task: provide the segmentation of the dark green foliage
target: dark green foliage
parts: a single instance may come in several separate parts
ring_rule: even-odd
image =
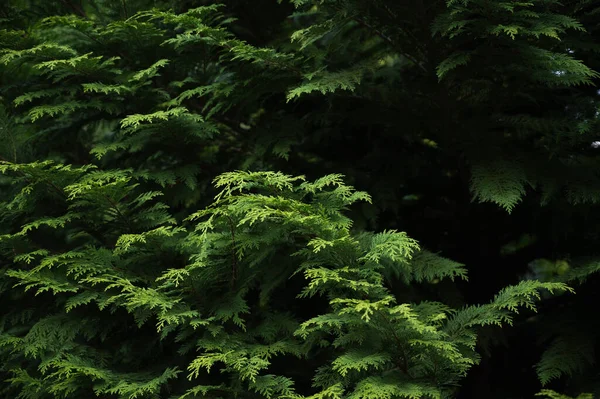
[[[468,394],[460,385],[503,337],[501,326],[514,325],[516,337],[537,337],[539,349],[527,367],[538,374],[519,395],[539,394],[548,398],[589,397],[580,392],[600,392],[594,352],[600,331],[585,302],[597,300],[598,234],[594,225],[599,188],[598,158],[591,146],[598,128],[598,9],[594,2],[517,1],[418,1],[293,0],[289,2],[98,0],[48,2],[15,0],[0,5],[0,362],[1,395],[19,398],[151,398],[242,397],[334,399],[449,398]],[[497,368],[493,372],[509,380],[513,374]],[[493,397],[482,390],[472,397]]]

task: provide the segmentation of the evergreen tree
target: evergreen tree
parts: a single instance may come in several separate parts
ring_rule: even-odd
[[[463,378],[479,362],[488,342],[500,337],[497,326],[516,323],[517,338],[542,330],[537,370],[541,386],[570,374],[557,389],[580,399],[599,391],[593,353],[598,329],[585,303],[596,298],[595,228],[576,218],[546,222],[547,215],[580,213],[593,221],[598,181],[594,147],[598,103],[596,90],[598,7],[591,1],[563,5],[552,0],[415,2],[336,0],[278,2],[262,0],[256,10],[243,1],[60,1],[14,0],[0,6],[0,136],[0,296],[3,306],[0,321],[0,391],[6,397],[35,398],[100,396],[108,398],[279,397],[302,398],[448,398],[458,396]],[[477,263],[450,261],[454,242],[475,252],[482,219],[491,221],[483,227],[506,241],[520,237],[501,251],[495,240],[488,256],[498,259],[553,243],[553,253],[533,252],[520,267],[477,269]],[[520,307],[532,309],[540,298],[542,313],[534,318],[514,318]],[[540,396],[567,397],[546,388]],[[534,236],[524,226],[537,220]],[[526,222],[514,226],[515,214]]]

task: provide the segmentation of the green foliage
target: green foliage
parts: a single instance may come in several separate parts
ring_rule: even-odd
[[[66,0],[59,2],[12,0],[0,6],[0,303],[0,396],[22,398],[217,398],[455,398],[471,369],[489,367],[480,353],[489,338],[511,324],[520,332],[540,331],[536,388],[566,381],[569,392],[600,392],[593,360],[600,325],[589,319],[572,287],[593,303],[597,262],[595,220],[546,222],[547,218],[593,216],[599,196],[598,157],[588,149],[598,128],[597,60],[598,7],[592,2],[450,0],[445,2],[349,1],[231,2]],[[477,202],[491,202],[509,214],[468,202],[469,189]],[[568,398],[548,389],[539,396]],[[527,216],[522,225],[514,221],[516,212]]]
[[[544,397],[548,399],[571,399],[573,398],[565,395],[563,395],[559,394],[554,391],[545,389],[540,392],[535,396],[539,396]],[[574,399],[591,399],[594,397],[590,394],[580,394]]]
[[[3,171],[41,176],[50,169],[67,208],[63,216],[37,220],[15,233],[1,236],[3,245],[30,242],[34,230],[45,226],[57,234],[77,228],[88,233],[108,224],[121,235],[114,237],[112,250],[89,245],[56,255],[45,249],[17,256],[5,275],[27,290],[37,288],[36,296],[50,290],[64,307],[55,309],[53,314],[34,321],[24,338],[5,330],[2,343],[9,364],[23,358],[42,361],[36,369],[14,368],[11,384],[31,386],[22,376],[35,374],[48,384],[48,393],[81,394],[86,388],[82,381],[95,381],[95,393],[115,393],[131,397],[156,392],[182,371],[173,364],[157,374],[146,371],[123,373],[117,357],[100,363],[89,355],[100,356],[103,348],[90,346],[92,338],[110,331],[95,325],[92,305],[114,312],[121,308],[133,317],[139,329],[154,318],[161,342],[172,333],[197,335],[195,346],[203,351],[187,364],[188,381],[195,381],[214,367],[237,376],[241,385],[236,388],[293,395],[292,381],[284,377],[261,373],[270,366],[270,357],[287,353],[304,358],[307,349],[323,345],[323,337],[334,333],[335,339],[327,343],[338,350],[331,364],[314,376],[318,382],[327,375],[328,384],[319,385],[323,395],[336,384],[351,395],[390,395],[385,384],[406,397],[442,397],[477,360],[473,351],[476,325],[511,323],[510,314],[522,306],[531,307],[539,289],[566,290],[565,284],[528,282],[503,290],[489,306],[466,308],[450,316],[449,309],[440,303],[398,304],[383,285],[383,272],[389,268],[404,268],[419,281],[461,273],[460,266],[431,254],[423,254],[413,270],[409,261],[418,245],[405,234],[391,231],[355,239],[350,232],[351,221],[339,212],[356,202],[370,197],[343,184],[339,175],[327,176],[313,182],[272,172],[232,172],[219,176],[214,183],[222,189],[213,205],[188,217],[192,229],[171,226],[178,223],[169,216],[168,208],[153,201],[160,193],[146,192],[126,201],[123,196],[137,188],[130,174],[38,163],[20,166],[6,163]],[[283,278],[302,272],[308,283],[297,298],[319,295],[329,298],[330,310],[303,321],[277,312],[271,294],[283,283],[270,283],[272,263],[280,264]],[[161,271],[154,260],[171,251],[184,253],[189,260],[183,268]],[[248,300],[249,290],[260,289],[260,308]],[[262,329],[274,329],[275,334],[258,341]],[[89,309],[90,317],[74,313],[77,308]],[[292,337],[275,332],[286,325]],[[202,302],[195,301],[196,292],[209,296]],[[437,382],[433,385],[418,383],[431,377]],[[435,261],[448,265],[435,272]],[[144,259],[144,271],[134,272]],[[86,337],[87,344],[78,341],[77,336]],[[77,217],[84,208],[87,218]]]
[[[332,93],[339,89],[343,90],[354,91],[361,80],[362,76],[369,68],[363,67],[356,67],[349,70],[334,72],[325,72],[312,73],[306,77],[307,82],[289,91],[287,95],[287,101],[291,100],[302,95],[317,91],[323,94]]]
[[[593,347],[585,337],[575,337],[561,338],[556,339],[544,353],[539,362],[536,366],[536,370],[542,384],[545,385],[552,380],[560,377],[564,375],[572,375],[593,363]]]
[[[525,187],[527,180],[522,168],[513,162],[501,162],[490,164],[489,162],[484,165],[475,165],[472,170],[472,178],[471,183],[474,196],[482,202],[490,201],[495,203],[503,208],[510,213],[522,198],[526,192]]]

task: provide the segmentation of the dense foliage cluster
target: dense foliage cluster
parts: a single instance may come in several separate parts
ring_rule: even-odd
[[[589,399],[600,395],[600,371],[595,364],[600,325],[593,315],[598,298],[600,170],[597,141],[600,124],[600,6],[593,1],[435,0],[420,1],[366,0],[171,0],[8,0],[0,6],[0,396],[19,398],[278,398],[285,399],[508,398]]]

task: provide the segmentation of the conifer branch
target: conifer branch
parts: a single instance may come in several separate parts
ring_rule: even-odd
[[[87,15],[84,10],[82,6],[73,4],[70,0],[61,0],[62,2],[74,11],[76,15],[83,17],[85,19],[87,19]]]
[[[399,47],[397,43],[391,38],[385,34],[380,30],[367,22],[363,19],[357,16],[351,16],[352,21],[353,20],[374,33],[390,45],[395,48]],[[411,61],[414,64],[422,70],[423,72],[428,73],[427,69],[414,57],[405,51],[401,50],[401,54]]]
[[[401,357],[400,362],[396,362],[396,364],[402,372],[406,375],[410,377],[409,369],[408,356],[404,343],[400,339],[394,330],[394,326],[386,315],[382,312],[378,312],[379,314],[384,320],[387,324],[397,346],[401,353]],[[367,297],[363,295],[363,299],[367,300]]]
[[[55,192],[61,196],[61,197],[66,198],[67,196],[63,189],[54,184],[52,181],[46,179],[42,181],[51,188]],[[18,175],[24,177],[26,182],[30,183],[31,185],[32,181],[27,177],[28,175],[24,172],[15,170],[14,172]],[[5,158],[2,156],[0,156],[0,161],[7,163],[15,164],[14,163],[14,162],[9,161]]]
[[[129,218],[126,217],[121,211],[118,206],[118,203],[114,201],[108,196],[103,194],[103,197],[107,200],[110,205],[117,213],[123,222],[127,225],[129,232],[133,232],[135,230],[134,229],[130,222]]]
[[[419,51],[421,56],[426,57],[426,52],[422,46],[420,45],[421,41],[408,29],[401,28],[398,26],[395,27],[400,30],[404,34],[412,39],[412,45]],[[391,18],[395,23],[398,18],[397,14],[393,12],[389,6],[383,3],[383,7],[386,12]],[[419,4],[422,8],[422,2],[419,2]],[[401,22],[409,22],[404,20]]]

